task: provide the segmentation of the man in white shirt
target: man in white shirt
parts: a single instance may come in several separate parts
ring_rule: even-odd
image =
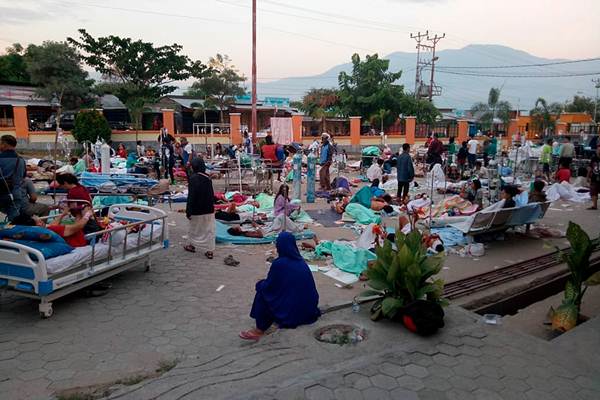
[[[366,173],[367,178],[371,182],[372,182],[376,179],[378,179],[380,183],[382,180],[382,168],[384,161],[381,159],[377,159],[375,163],[374,161],[371,166],[368,169]]]
[[[309,147],[309,151],[313,153],[315,155],[317,155],[318,150],[320,146],[319,140],[315,139],[314,140]]]
[[[475,164],[477,160],[477,154],[479,143],[479,141],[474,138],[473,138],[471,139],[470,139],[467,145],[468,145],[468,153],[467,157],[470,169],[474,168]]]

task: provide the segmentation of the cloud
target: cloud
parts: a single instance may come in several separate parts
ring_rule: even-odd
[[[34,21],[40,21],[67,15],[72,15],[68,6],[55,3],[55,2],[43,0],[37,1],[21,0],[18,5],[12,6],[0,6],[0,15],[2,15],[2,22],[15,25],[24,24]]]

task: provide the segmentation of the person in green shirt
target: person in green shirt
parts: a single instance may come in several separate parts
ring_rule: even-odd
[[[487,155],[489,159],[494,159],[496,154],[497,154],[497,138],[494,136],[492,136],[490,140],[489,144],[487,148]]]
[[[543,173],[547,180],[551,179],[550,178],[550,164],[552,157],[552,140],[548,139],[546,143],[542,147],[541,153],[539,161],[542,165]]]
[[[449,163],[447,164],[451,164],[455,163],[455,156],[458,150],[458,148],[455,142],[455,138],[453,137],[449,137],[448,149]]]

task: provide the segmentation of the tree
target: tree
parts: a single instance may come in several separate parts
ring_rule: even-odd
[[[186,91],[186,95],[194,97],[203,98],[206,100],[211,99],[212,103],[218,106],[220,113],[220,122],[224,124],[224,110],[235,103],[235,97],[240,96],[245,94],[245,88],[240,84],[246,80],[231,63],[231,59],[226,55],[216,54],[216,56],[210,58],[208,64],[209,68],[206,74],[197,81]]]
[[[595,104],[595,100],[593,98],[584,96],[575,95],[572,101],[566,104],[565,111],[570,112],[585,112],[592,116],[594,115]]]
[[[38,86],[36,90],[39,96],[50,100],[55,93],[63,107],[67,109],[74,109],[84,106],[92,106],[94,101],[91,95],[91,86],[94,81],[88,78],[88,73],[82,69],[80,55],[65,42],[44,41],[42,45],[29,45],[26,50],[24,56],[27,72],[30,77],[31,83]]]
[[[434,125],[440,113],[433,103],[425,99],[417,99],[412,95],[405,95],[402,101],[402,109],[404,115],[408,115],[415,116],[417,124],[423,124]]]
[[[494,119],[497,118],[501,120],[506,129],[510,123],[511,115],[511,105],[509,102],[500,100],[501,89],[497,88],[491,88],[489,92],[487,103],[477,103],[472,106],[471,111],[475,116],[484,129],[488,129],[494,132]]]
[[[321,131],[326,132],[326,118],[336,116],[339,112],[340,101],[338,92],[336,89],[326,88],[313,88],[305,94],[302,100],[301,110],[314,119],[321,120]]]
[[[107,141],[111,138],[111,130],[107,121],[103,115],[98,110],[83,110],[78,113],[75,119],[74,126],[72,132],[73,136],[79,143],[88,142],[94,143],[99,139]]]
[[[530,112],[531,120],[531,124],[534,131],[541,132],[546,136],[554,132],[556,125],[556,121],[560,116],[563,107],[561,104],[557,103],[548,104],[545,99],[540,97],[536,101],[535,106]]]
[[[345,115],[357,115],[366,118],[370,118],[381,110],[390,111],[384,119],[384,126],[391,126],[404,110],[403,103],[405,96],[403,86],[394,83],[401,77],[402,71],[394,72],[389,72],[389,60],[380,59],[377,54],[367,56],[363,62],[356,53],[352,57],[352,73],[341,72],[338,77],[340,106]]]
[[[0,57],[0,81],[10,83],[30,83],[30,76],[29,76],[24,58],[24,48],[19,43],[15,43],[10,47],[6,48],[6,54],[1,56]]]
[[[214,102],[211,98],[206,98],[201,102],[195,102],[191,103],[191,106],[194,107],[193,118],[196,119],[200,118],[202,116],[204,124],[206,124],[206,112],[211,110],[215,110],[216,106]]]
[[[83,29],[79,29],[80,40],[68,38],[69,42],[84,53],[82,57],[86,63],[104,76],[113,86],[114,93],[128,108],[133,120],[137,119],[136,114],[141,115],[144,103],[155,101],[161,96],[169,93],[178,88],[171,83],[189,78],[202,76],[206,71],[206,66],[199,61],[192,61],[187,56],[180,54],[183,47],[177,44],[156,47],[152,43],[113,36],[94,38]]]

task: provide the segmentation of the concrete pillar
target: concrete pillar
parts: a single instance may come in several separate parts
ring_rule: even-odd
[[[518,132],[519,128],[519,123],[518,119],[511,119],[508,126],[507,132],[507,136],[510,137]]]
[[[456,140],[459,147],[463,141],[468,141],[469,135],[469,125],[468,121],[464,120],[458,120],[457,125],[458,123],[458,134]]]
[[[29,130],[28,122],[29,123],[27,111],[27,106],[13,106],[13,114],[15,130],[16,138],[23,140],[28,140]]]
[[[229,113],[230,126],[231,144],[238,145],[242,144],[241,120],[241,113]]]
[[[416,117],[412,116],[405,117],[406,142],[407,144],[413,145],[415,144],[416,128]]]
[[[293,141],[297,143],[302,143],[302,129],[303,115],[292,115],[292,125],[293,137]]]
[[[360,131],[361,121],[361,117],[359,116],[351,116],[350,119],[350,137],[351,145],[354,146],[359,146],[361,142]]]
[[[176,132],[175,129],[174,110],[172,109],[163,109],[161,110],[163,117],[163,127],[166,128],[171,135],[175,136]]]

